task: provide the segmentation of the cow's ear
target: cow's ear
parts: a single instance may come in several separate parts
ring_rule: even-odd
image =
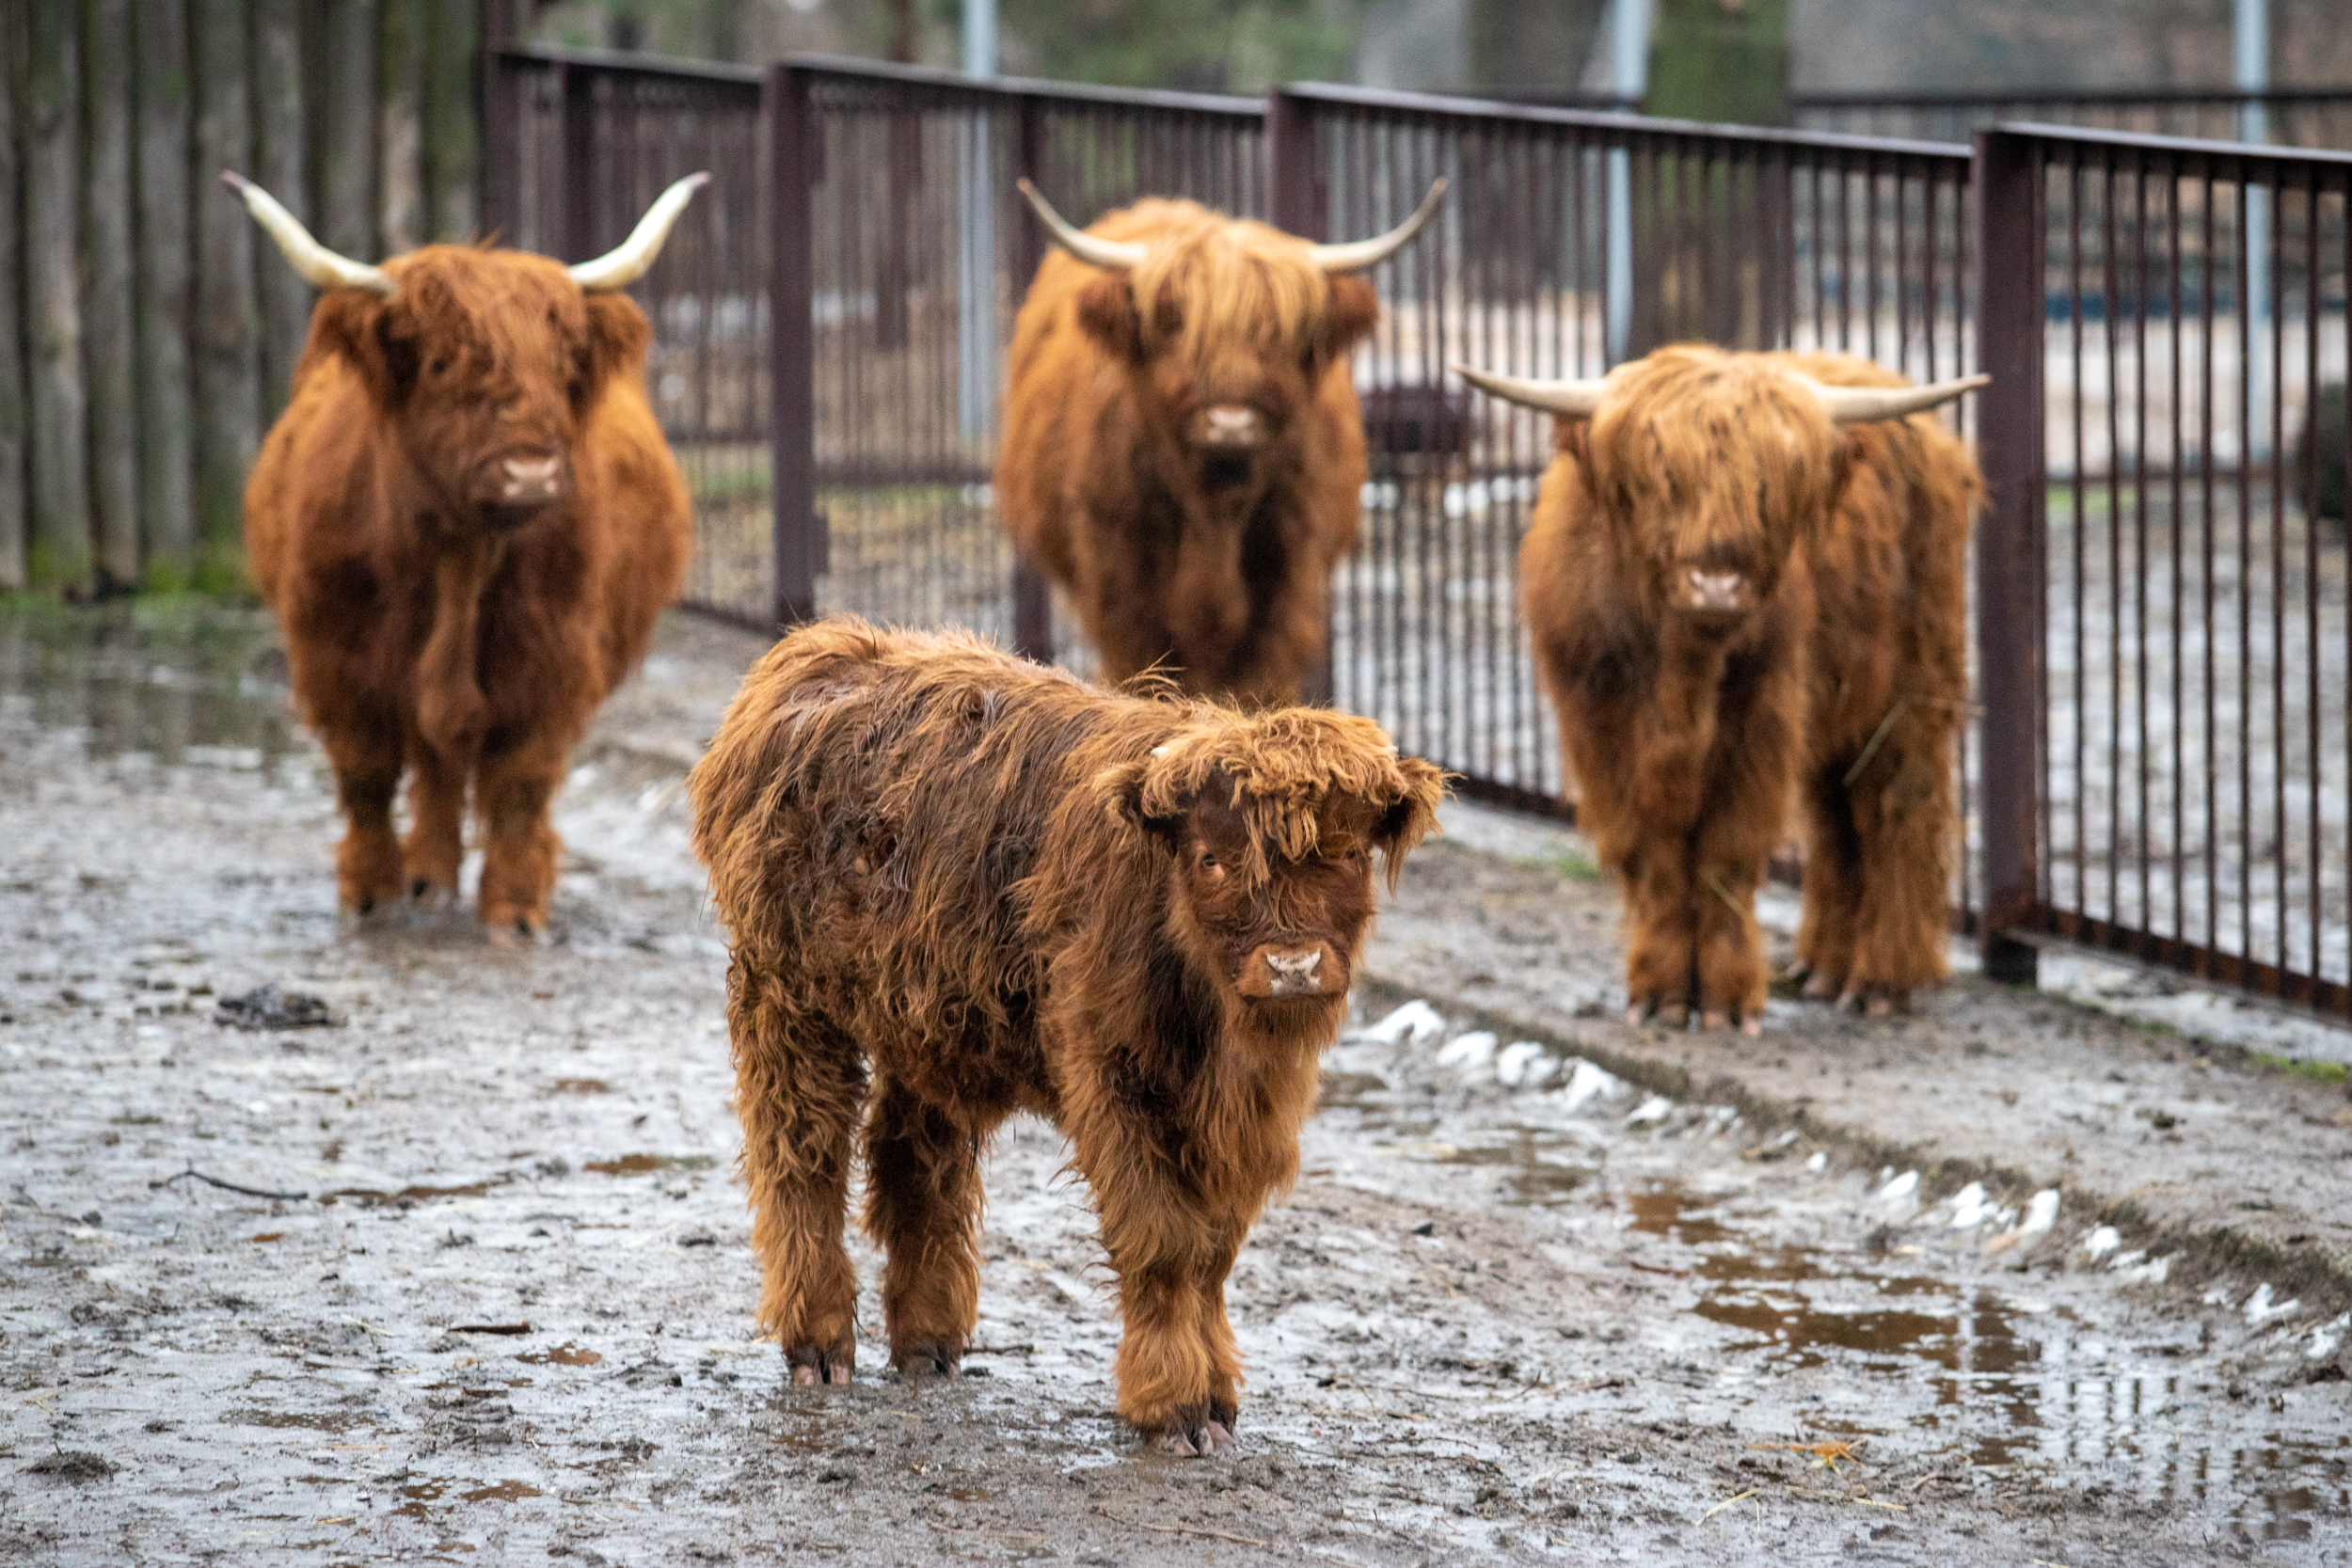
[[[1098,344],[1117,357],[1132,361],[1141,358],[1141,327],[1127,277],[1121,274],[1104,274],[1090,280],[1077,296],[1076,310],[1079,325]]]
[[[400,303],[359,289],[338,288],[326,291],[314,311],[310,340],[312,352],[323,350],[342,356],[358,372],[375,402],[389,409],[403,405],[415,383],[419,362],[418,349]]]
[[[1393,894],[1406,854],[1437,828],[1437,810],[1446,795],[1447,775],[1442,768],[1417,757],[1400,757],[1396,765],[1405,784],[1401,797],[1384,812],[1374,829],[1374,840],[1383,852],[1389,889]]]
[[[1376,325],[1378,314],[1377,295],[1370,283],[1356,276],[1340,276],[1329,280],[1323,330],[1317,350],[1325,364],[1343,358]]]
[[[581,402],[592,396],[612,377],[641,375],[650,341],[650,326],[641,308],[627,295],[616,292],[598,292],[585,295],[589,334],[587,386],[582,389]]]
[[[1181,811],[1169,812],[1160,791],[1148,789],[1153,760],[1149,758],[1115,766],[1098,774],[1093,786],[1107,815],[1115,821],[1146,838],[1172,844],[1179,838],[1185,815]]]

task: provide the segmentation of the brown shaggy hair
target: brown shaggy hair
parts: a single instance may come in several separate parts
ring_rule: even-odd
[[[1867,361],[1839,355],[1736,354],[1691,345],[1664,348],[1614,372],[1591,420],[1563,418],[1519,562],[1540,672],[1557,710],[1582,822],[1627,895],[1630,1015],[1756,1026],[1768,981],[1752,900],[1797,797],[1805,833],[1804,912],[1797,948],[1808,993],[1889,1011],[1944,974],[1947,888],[1956,843],[1952,737],[1966,699],[1963,562],[1981,481],[1968,452],[1930,416],[1836,427],[1791,371],[1838,386],[1906,386]]]
[[[754,667],[690,784],[695,845],[732,941],[728,1006],[765,1330],[781,1338],[796,1384],[847,1383],[854,1359],[855,1279],[841,1237],[853,1143],[862,1134],[869,1180],[864,1224],[887,1255],[882,1301],[893,1365],[911,1371],[954,1371],[977,1321],[981,1147],[1006,1115],[1026,1109],[1060,1126],[1093,1193],[1127,1327],[1117,1368],[1119,1412],[1144,1434],[1187,1453],[1231,1440],[1241,1374],[1221,1286],[1263,1201],[1295,1176],[1298,1137],[1373,911],[1371,853],[1382,853],[1390,876],[1433,824],[1443,775],[1396,752],[1370,721],[1312,709],[1246,715],[1158,688],[1107,694],[958,634],[891,633],[842,617],[793,631]]]
[[[644,396],[646,320],[624,294],[585,294],[557,261],[528,253],[436,245],[383,263],[398,286],[390,297],[342,288],[321,295],[288,406],[264,441],[244,498],[248,571],[286,634],[296,701],[328,753],[348,828],[337,862],[342,908],[359,912],[404,895],[454,896],[469,783],[486,852],[478,902],[482,921],[502,932],[544,927],[560,847],[547,817],[570,749],[596,707],[643,657],[658,611],[679,589],[692,531],[685,485]],[[553,498],[513,501],[506,461],[556,462]],[[405,768],[410,776],[411,832],[395,840],[390,811]]]
[[[1326,276],[1300,241],[1261,223],[1230,219],[1190,201],[1148,200],[1104,217],[1090,232],[1152,247],[1128,274],[1105,274],[1057,250],[1045,258],[1016,323],[994,493],[1004,525],[1039,567],[1067,590],[1112,680],[1164,665],[1190,690],[1261,702],[1292,701],[1326,646],[1329,572],[1353,546],[1367,460],[1348,354],[1377,319],[1376,296],[1360,277]],[[1247,425],[1248,441],[1221,445],[1209,438],[1211,414]]]

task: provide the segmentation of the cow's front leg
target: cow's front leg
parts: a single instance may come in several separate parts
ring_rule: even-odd
[[[545,929],[562,845],[548,819],[552,798],[560,783],[567,747],[549,737],[532,737],[508,752],[484,757],[476,786],[477,805],[483,823],[485,860],[478,898],[479,918],[494,931],[513,931],[531,938]]]
[[[392,828],[391,810],[401,773],[402,750],[395,728],[386,723],[342,726],[322,736],[335,778],[339,805],[346,820],[346,831],[338,849],[339,905],[344,911],[363,914],[402,896],[402,854]]]
[[[1170,1173],[1155,1167],[1147,1140],[1133,1140],[1123,1149],[1101,1147],[1081,1128],[1075,1139],[1078,1164],[1097,1196],[1104,1243],[1118,1280],[1123,1332],[1115,1370],[1118,1412],[1143,1438],[1174,1454],[1207,1454],[1232,1444],[1238,1410],[1239,1361],[1222,1305],[1222,1286],[1235,1251]]]
[[[787,958],[780,954],[747,955],[739,950],[728,973],[727,1020],[737,1071],[737,1107],[745,1136],[739,1160],[754,1214],[752,1242],[764,1276],[756,1318],[762,1329],[779,1339],[795,1386],[847,1386],[852,1379],[855,1357],[855,1274],[843,1243],[852,1144],[866,1088],[864,1063],[854,1041],[821,1019],[812,1017],[776,976]]]
[[[437,905],[454,900],[463,853],[462,828],[466,800],[467,767],[450,760],[427,744],[412,749],[409,797],[411,827],[401,847],[402,866],[409,896]]]
[[[1704,844],[1697,866],[1697,983],[1703,1027],[1711,1029],[1737,1026],[1749,1035],[1760,1034],[1769,976],[1759,930],[1753,910],[1762,862],[1708,855]]]
[[[1695,923],[1690,850],[1684,842],[1668,841],[1642,844],[1621,863],[1619,873],[1626,898],[1628,1023],[1639,1024],[1655,1017],[1672,1027],[1685,1024],[1694,991],[1698,928]]]
[[[977,1164],[978,1132],[886,1078],[873,1098],[866,1131],[868,1191],[865,1214],[866,1232],[887,1254],[882,1304],[893,1365],[904,1375],[956,1375],[976,1323],[979,1274],[977,1232],[982,1195]]]

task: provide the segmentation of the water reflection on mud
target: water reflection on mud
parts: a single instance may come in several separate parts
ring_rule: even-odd
[[[0,717],[49,731],[78,731],[93,759],[149,753],[164,764],[267,769],[300,746],[290,705],[284,659],[269,620],[263,613],[165,600],[72,611],[27,602],[0,610]]]
[[[1836,1253],[1781,1243],[1757,1247],[1703,1197],[1668,1185],[1622,1196],[1631,1229],[1667,1239],[1696,1252],[1684,1274],[1700,1285],[1695,1315],[1750,1337],[1725,1348],[1767,1372],[1817,1368],[1915,1380],[1931,1405],[1909,1419],[1913,1428],[1950,1433],[1966,1465],[2096,1468],[2106,1482],[2150,1500],[2196,1504],[2239,1499],[2234,1522],[2260,1539],[2307,1539],[2316,1516],[2352,1508],[2352,1436],[2328,1449],[2273,1434],[2265,1446],[2223,1449],[2200,1445],[2174,1421],[2183,1379],[2168,1369],[2134,1364],[2139,1353],[2088,1335],[2071,1312],[2011,1300],[2000,1291],[1920,1274],[1908,1258]]]

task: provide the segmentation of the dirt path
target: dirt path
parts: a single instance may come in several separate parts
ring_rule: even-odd
[[[83,618],[0,619],[0,1560],[69,1562],[1263,1561],[2352,1562],[2352,1446],[2335,1249],[2352,1132],[2319,1124],[2342,1088],[2249,1073],[2077,1009],[1965,983],[1901,1030],[1778,1012],[1754,1058],[1596,1019],[1615,966],[1609,900],[1565,864],[1519,864],[1511,824],[1466,816],[1460,843],[1414,863],[1375,957],[1364,1026],[1335,1053],[1298,1189],[1252,1237],[1230,1292],[1250,1371],[1239,1455],[1197,1463],[1140,1453],[1108,1413],[1115,1320],[1084,1199],[1049,1129],[1019,1122],[994,1149],[977,1375],[918,1392],[864,1369],[846,1393],[792,1393],[748,1323],[755,1285],[733,1157],[718,935],[706,921],[676,783],[755,644],[683,623],[600,721],[561,803],[571,856],[546,945],[496,951],[458,914],[339,921],[328,863],[334,812],[314,751],[282,719],[281,666],[264,630],[148,613],[100,640]],[[252,1034],[212,1022],[218,1000],[270,981],[328,1001],[334,1027]],[[2097,1251],[2098,1203],[2129,1196],[2145,1212]],[[1894,1152],[1997,1165],[1972,1198],[1961,1169],[1890,1160]],[[2144,1193],[2142,1171],[2215,1170]],[[1527,1023],[1485,1038],[1473,1007]],[[246,1196],[187,1172],[299,1198]],[[2270,1236],[2271,1255],[2207,1236]]]

